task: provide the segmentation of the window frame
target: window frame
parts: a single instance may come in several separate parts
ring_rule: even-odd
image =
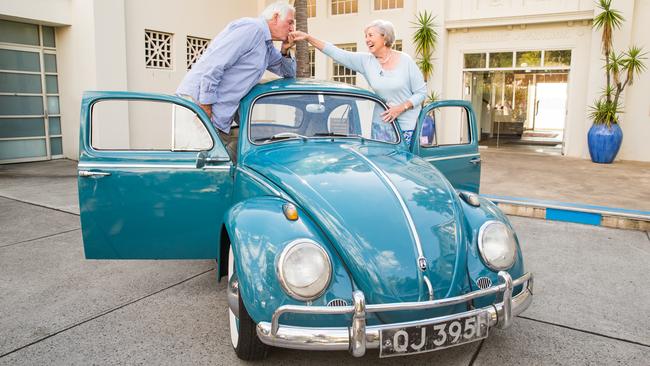
[[[210,131],[205,125],[197,112],[188,107],[173,101],[155,100],[136,98],[126,98],[102,98],[94,100],[89,107],[88,124],[88,148],[95,152],[106,153],[116,152],[143,155],[152,153],[157,154],[164,154],[168,153],[185,154],[190,153],[194,154],[200,151],[212,151],[215,147],[215,140]],[[94,109],[96,105],[102,102],[112,102],[146,102],[166,104],[170,104],[172,109],[176,107],[176,106],[184,108],[192,112],[202,122],[202,126],[209,137],[211,141],[211,146],[207,148],[198,150],[173,150],[173,144],[167,149],[125,149],[121,148],[117,149],[110,149],[98,148],[93,145],[93,129]]]
[[[438,106],[433,108],[427,112],[427,116],[431,113],[435,114],[435,110],[443,108],[462,108],[464,112],[463,115],[465,116],[467,131],[467,143],[438,144],[438,136],[436,120],[434,117],[434,124],[433,128],[435,144],[427,145],[423,145],[419,140],[418,143],[420,149],[425,149],[442,147],[457,146],[462,146],[471,145],[474,137],[472,134],[472,128],[470,118],[470,111],[464,106]],[[420,139],[423,135],[422,132],[424,125],[422,122],[419,133]]]
[[[329,0],[329,12],[330,16],[335,16],[350,15],[359,14],[359,0]],[[346,5],[350,3],[350,11],[346,11]],[[335,3],[337,8],[337,12],[335,14],[334,10]],[[343,9],[343,12],[338,12],[342,5]],[[356,11],[353,10],[356,5]]]
[[[395,10],[404,9],[404,0],[374,0],[372,6],[373,11],[388,11]],[[394,3],[394,6],[391,6],[391,3]],[[401,2],[401,6],[400,6],[399,2]],[[379,9],[377,6],[379,3]]]
[[[290,91],[283,91],[269,92],[256,96],[250,103],[247,110],[246,127],[246,139],[250,145],[258,147],[268,145],[270,142],[254,142],[251,138],[251,130],[252,126],[251,121],[253,108],[258,100],[265,97],[280,95],[303,94],[316,94],[336,96],[344,96],[370,100],[379,104],[387,111],[388,107],[385,102],[377,97],[368,95],[352,93],[329,91],[301,90],[292,90]],[[367,140],[393,145],[398,145],[402,143],[402,136],[399,129],[396,124],[398,122],[394,121],[391,124],[397,137],[396,142],[390,142],[366,138],[363,139]],[[326,136],[321,137],[308,137],[311,139],[332,139],[332,137]],[[359,139],[358,135],[348,137],[338,137],[336,138],[353,139]],[[285,140],[273,141],[278,142]]]
[[[337,82],[342,82],[351,85],[356,86],[358,81],[357,77],[358,73],[354,70],[350,69],[343,65],[332,60],[331,64],[332,70],[330,79]],[[353,52],[357,51],[357,43],[343,43],[345,44],[340,44],[334,45],[343,50]],[[343,71],[348,70],[352,73],[349,75],[344,74],[342,75],[337,75],[335,74],[339,66]],[[337,80],[337,78],[352,78],[354,81],[354,83],[349,83],[343,80]]]

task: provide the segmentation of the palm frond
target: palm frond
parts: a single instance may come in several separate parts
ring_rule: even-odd
[[[629,83],[629,85],[633,85],[634,75],[638,75],[646,69],[645,61],[647,53],[643,52],[642,48],[635,46],[631,46],[628,50],[622,57],[621,63],[623,68],[627,74],[627,79],[626,79]]]
[[[611,0],[599,0],[598,8],[599,8],[603,11],[594,18],[593,25],[595,29],[602,29],[602,49],[603,53],[608,54],[611,52],[612,48],[613,30],[620,28],[624,20],[625,20],[620,11],[611,8]]]
[[[440,100],[440,94],[435,91],[431,91],[426,97],[425,104],[433,103],[434,102]]]
[[[594,124],[606,124],[609,128],[612,123],[619,123],[618,114],[622,112],[619,103],[617,103],[603,99],[599,99],[594,101],[594,105],[589,107],[590,109],[589,117],[591,118]]]
[[[430,55],[426,55],[423,57],[419,58],[416,62],[417,65],[421,71],[423,75],[425,82],[428,81],[430,75],[432,74],[434,67],[433,63],[432,63]]]
[[[436,47],[438,38],[438,34],[436,30],[435,17],[433,14],[426,11],[416,14],[416,21],[411,23],[414,27],[416,29],[412,37],[416,50],[416,55],[418,59],[417,64],[423,75],[425,82],[428,80],[433,71],[433,64],[431,59]]]

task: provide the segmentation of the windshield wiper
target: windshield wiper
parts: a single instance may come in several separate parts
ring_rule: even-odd
[[[314,136],[319,137],[352,137],[357,135],[350,135],[342,133],[332,132],[322,132],[318,133],[315,133]]]
[[[260,138],[256,139],[255,142],[266,141],[273,141],[280,140],[297,138],[301,139],[305,142],[308,138],[306,136],[291,132],[282,132],[274,135],[270,137]]]
[[[328,132],[324,133],[315,133],[314,136],[317,137],[348,137],[357,138],[361,139],[362,142],[365,142],[365,138],[363,136],[356,134],[348,134],[333,132]]]

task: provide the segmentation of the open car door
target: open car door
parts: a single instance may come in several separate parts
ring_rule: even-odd
[[[219,237],[224,213],[230,203],[232,189],[231,160],[204,112],[193,103],[181,98],[163,95],[125,92],[86,92],[82,100],[78,176],[79,201],[85,254],[88,259],[198,259],[217,258],[219,251]]]
[[[479,193],[481,162],[478,146],[478,129],[475,116],[470,103],[459,100],[448,100],[431,103],[423,108],[415,130],[411,147],[411,151],[428,161],[441,171],[456,189],[464,190]]]

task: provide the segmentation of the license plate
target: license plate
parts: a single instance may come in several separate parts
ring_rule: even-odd
[[[488,335],[488,329],[489,325],[487,312],[483,312],[469,316],[465,316],[441,322],[409,327],[386,329],[380,330],[380,357],[388,357],[433,351],[463,344],[486,338]]]

